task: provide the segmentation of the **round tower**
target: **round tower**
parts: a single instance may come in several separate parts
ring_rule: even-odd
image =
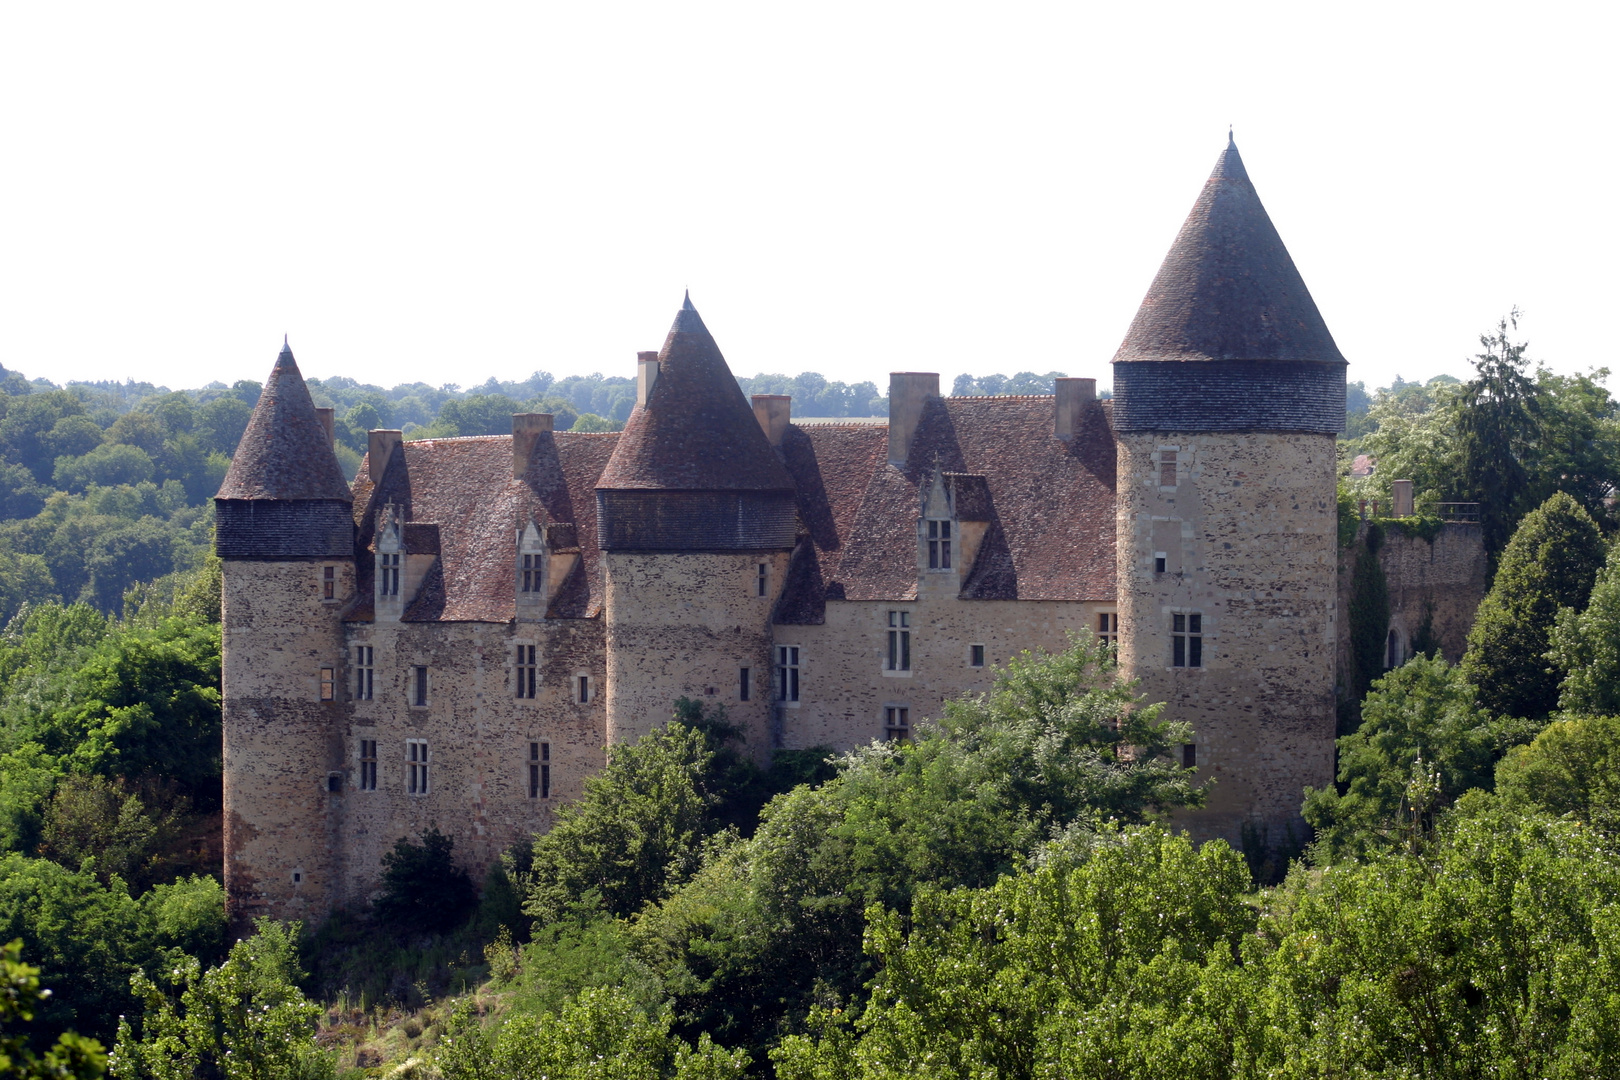
[[[793,482],[688,296],[657,356],[642,354],[637,404],[596,487],[605,598],[607,678],[605,707],[608,743],[630,742],[670,718],[674,699],[684,696],[724,706],[731,721],[745,727],[750,752],[761,759],[771,750],[771,616],[795,540],[796,512]]]
[[[1215,782],[1207,808],[1185,819],[1196,835],[1277,847],[1303,840],[1302,788],[1327,786],[1334,778],[1336,611],[1336,437],[1345,420],[1345,362],[1245,171],[1235,145],[1229,142],[1162,266],[1113,361],[1118,472],[1117,527],[1121,666],[1150,701],[1167,701],[1166,718],[1190,722],[1197,732],[1182,757]]]
[[[259,399],[216,500],[216,547],[223,564],[222,639],[225,877],[230,915],[237,924],[255,916],[319,918],[339,899],[335,830],[342,793],[341,707],[345,653],[340,607],[353,593],[354,530],[351,494],[333,450],[331,430],[310,396],[290,349],[284,345]]]

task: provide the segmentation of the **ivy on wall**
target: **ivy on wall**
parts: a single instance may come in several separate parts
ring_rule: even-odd
[[[1377,522],[1369,522],[1355,560],[1348,611],[1351,659],[1349,677],[1350,708],[1340,711],[1340,735],[1347,734],[1360,724],[1360,703],[1369,691],[1372,681],[1383,674],[1390,610],[1387,582],[1378,558],[1378,552],[1384,540],[1384,530]]]

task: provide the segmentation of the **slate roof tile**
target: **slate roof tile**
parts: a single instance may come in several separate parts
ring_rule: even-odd
[[[350,500],[351,496],[326,429],[319,418],[290,348],[284,344],[257,402],[216,498],[230,500]]]

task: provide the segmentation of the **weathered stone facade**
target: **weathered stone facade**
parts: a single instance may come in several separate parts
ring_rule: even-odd
[[[777,748],[846,748],[907,734],[954,696],[987,690],[995,669],[1023,650],[1062,650],[1074,634],[1116,639],[1123,672],[1197,731],[1185,757],[1214,781],[1209,809],[1183,819],[1198,836],[1237,839],[1250,828],[1281,844],[1298,831],[1302,788],[1332,782],[1336,655],[1341,651],[1343,570],[1337,574],[1334,433],[1343,416],[1344,362],[1229,146],[1114,359],[1118,403],[1097,400],[1094,379],[1059,379],[1051,396],[942,398],[935,373],[894,373],[888,423],[793,423],[786,397],[743,398],[709,331],[688,300],[660,352],[638,354],[638,404],[622,434],[555,433],[548,415],[514,416],[513,435],[403,442],[398,431],[375,431],[358,477],[343,483],[325,426],[284,349],[218,498],[224,562],[226,873],[233,914],[312,918],[370,897],[390,846],[432,825],[454,838],[457,858],[479,876],[506,847],[550,827],[556,809],[604,765],[606,750],[663,724],[682,695],[725,707],[761,763]],[[1451,653],[1484,583],[1479,537],[1449,528],[1436,542],[1393,540],[1383,554],[1397,636],[1409,641],[1424,613]]]
[[[1448,522],[1430,539],[1404,532],[1398,524],[1381,526],[1377,556],[1389,601],[1389,629],[1386,644],[1386,666],[1395,666],[1414,655],[1418,641],[1426,630],[1439,645],[1443,658],[1454,664],[1461,660],[1476,609],[1487,591],[1489,570],[1479,523]],[[1368,525],[1362,525],[1354,544],[1339,553],[1337,576],[1339,610],[1347,612],[1353,590],[1356,558],[1367,541]],[[1349,634],[1341,633],[1338,644],[1337,670],[1348,673],[1351,663]]]

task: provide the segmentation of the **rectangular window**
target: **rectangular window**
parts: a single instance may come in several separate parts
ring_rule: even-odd
[[[374,648],[369,646],[355,646],[355,672],[356,676],[355,691],[355,700],[372,700],[374,696]]]
[[[885,738],[889,741],[904,741],[909,739],[909,709],[905,707],[890,706],[885,708]]]
[[[375,740],[360,740],[360,764],[359,787],[361,791],[373,791],[377,789],[377,744]]]
[[[546,799],[550,797],[550,747],[548,742],[530,742],[529,747],[529,798]]]
[[[985,646],[981,644],[974,644],[970,646],[970,667],[981,668],[985,666]]]
[[[537,646],[530,644],[518,644],[516,648],[516,697],[522,699],[534,699],[537,695]]]
[[[394,596],[399,594],[400,582],[400,553],[379,555],[379,591],[382,596]]]
[[[1173,613],[1172,618],[1172,667],[1202,668],[1202,634],[1200,613]]]
[[[776,687],[777,701],[796,702],[800,700],[800,651],[798,647],[779,646],[777,650],[777,666]]]
[[[1196,745],[1191,743],[1182,745],[1182,767],[1189,769],[1197,768],[1197,749]]]
[[[323,568],[322,581],[322,600],[335,600],[336,574],[336,567],[327,566]]]
[[[319,668],[319,693],[321,701],[333,701],[335,696],[334,669],[329,667]]]
[[[588,703],[590,700],[590,679],[588,675],[579,675],[577,678],[577,699],[578,703]]]
[[[411,673],[411,704],[416,707],[426,707],[428,703],[428,666],[415,666],[410,669]]]
[[[523,554],[522,558],[521,589],[522,593],[536,593],[542,591],[541,576],[541,556],[534,554]]]
[[[1098,614],[1098,636],[1103,645],[1118,646],[1118,634],[1119,626],[1117,613],[1104,612]]]
[[[751,700],[751,668],[744,667],[739,670],[739,700],[745,702]]]
[[[1173,487],[1177,485],[1177,452],[1173,450],[1162,450],[1160,454],[1159,467],[1159,486],[1164,487]]]
[[[909,611],[888,611],[888,637],[887,670],[896,671],[911,671],[911,638],[909,626]]]
[[[764,563],[757,564],[756,595],[762,597],[767,596],[768,582],[768,564]]]
[[[1163,574],[1167,572],[1167,555],[1163,552],[1155,552],[1154,557],[1154,572],[1157,574]]]
[[[951,550],[951,529],[952,523],[948,520],[929,520],[927,524],[928,544],[928,569],[948,569],[952,567]]]
[[[429,743],[424,739],[407,739],[407,761],[408,769],[407,790],[409,794],[424,795],[429,793]]]

